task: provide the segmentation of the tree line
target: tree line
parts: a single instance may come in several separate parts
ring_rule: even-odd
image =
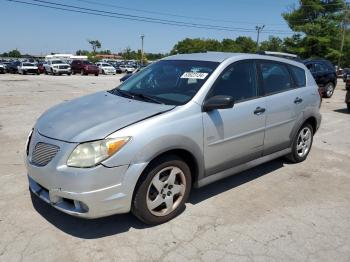
[[[268,40],[261,42],[258,47],[256,43],[251,37],[240,36],[235,39],[224,39],[220,41],[213,39],[201,39],[197,38],[193,39],[187,38],[175,44],[171,51],[171,54],[213,51],[236,52],[254,53],[258,50],[284,52],[296,54],[305,59],[310,58],[324,58],[330,60],[335,64],[339,64],[343,66],[350,66],[350,43],[349,26],[348,22],[350,9],[348,4],[343,0],[300,0],[298,7],[292,7],[289,12],[282,13],[282,16],[290,27],[295,33],[291,36],[283,39],[275,36],[270,36]]]

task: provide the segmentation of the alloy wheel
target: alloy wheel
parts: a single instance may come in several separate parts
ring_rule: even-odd
[[[159,171],[153,178],[148,188],[146,196],[146,201],[148,210],[155,216],[166,216],[177,208],[181,202],[185,194],[186,184],[186,179],[184,173],[180,168],[173,166],[169,166]]]
[[[299,157],[304,157],[309,151],[311,146],[312,138],[312,132],[309,127],[305,126],[299,133],[297,143],[297,150],[296,150]]]

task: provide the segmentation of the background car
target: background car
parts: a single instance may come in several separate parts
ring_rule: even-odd
[[[99,62],[95,64],[97,65],[99,69],[101,74],[111,74],[115,75],[116,73],[116,69],[110,64],[103,62]]]
[[[23,75],[28,74],[35,74],[39,75],[38,67],[33,63],[25,62],[21,62],[19,66],[18,67],[18,73]]]
[[[311,60],[305,60],[304,63],[308,69],[309,69],[313,76],[316,82],[319,87],[319,91],[321,95],[327,98],[333,97],[332,96],[337,83],[337,76],[335,68],[331,62],[330,61],[321,59],[313,60],[309,59]]]
[[[134,72],[133,70],[133,73],[129,73],[120,78],[120,82],[124,82],[125,81],[133,75],[137,73],[143,69],[145,67],[141,67],[137,68]]]
[[[350,91],[349,89],[346,93],[345,102],[347,104],[347,108],[350,114]]]
[[[127,65],[123,65],[123,64],[119,66],[120,70],[124,73],[132,73],[135,69],[134,67]]]
[[[6,73],[6,66],[4,64],[0,63],[0,73],[2,74]]]
[[[343,81],[346,82],[346,81],[350,76],[350,68],[344,68],[343,71]]]
[[[45,70],[45,74],[60,75],[64,74],[71,75],[71,70],[70,65],[60,60],[48,60],[44,65]]]
[[[45,69],[44,64],[43,62],[39,62],[37,65],[39,73],[41,74],[45,73]]]
[[[19,66],[21,62],[19,61],[13,61],[8,65],[7,66],[7,71],[8,73],[12,73],[14,74],[18,73],[18,66]]]
[[[72,74],[80,73],[82,75],[94,74],[96,76],[100,75],[99,74],[99,69],[97,66],[86,60],[73,60],[71,64],[71,68]]]

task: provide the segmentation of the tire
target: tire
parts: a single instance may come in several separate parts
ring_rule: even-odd
[[[82,68],[80,73],[82,76],[86,74],[85,73],[83,69]]]
[[[73,70],[71,70],[71,74],[74,75],[75,75],[75,71]]]
[[[48,75],[48,73],[46,69],[44,69],[45,76],[46,75]]]
[[[67,73],[68,76],[72,75],[70,74],[72,73]]]
[[[105,75],[105,71],[103,70],[102,69],[101,74]]]
[[[95,76],[99,76],[98,72],[97,74],[96,72]]]
[[[136,186],[131,211],[136,217],[145,223],[151,225],[156,225],[164,223],[174,218],[183,211],[191,189],[192,179],[190,169],[186,163],[180,158],[174,155],[167,155],[154,160],[145,170],[141,176]],[[172,171],[174,174],[171,180],[170,175]]]
[[[53,70],[54,69],[51,69],[51,73],[54,77],[55,75],[55,74]]]
[[[21,71],[22,73],[22,75],[26,75],[26,72],[25,71]]]
[[[326,86],[325,90],[324,95],[326,98],[331,98],[334,92],[334,90],[335,88],[333,83],[328,83]]]
[[[308,123],[306,123],[299,129],[293,141],[292,146],[292,152],[288,155],[286,156],[288,160],[289,160],[294,163],[296,163],[303,162],[307,157],[310,152],[312,147],[314,131],[312,126]],[[309,132],[308,136],[306,132],[307,131]]]

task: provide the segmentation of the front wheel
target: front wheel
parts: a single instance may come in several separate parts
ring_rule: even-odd
[[[326,86],[325,93],[325,97],[327,98],[331,98],[334,92],[334,90],[335,88],[333,83],[328,83]]]
[[[313,127],[309,124],[307,123],[302,126],[299,130],[295,138],[294,139],[292,146],[292,151],[287,157],[290,161],[294,163],[298,163],[304,161],[307,157],[311,149],[313,141],[313,133],[314,135]]]
[[[155,225],[169,221],[178,215],[183,211],[190,192],[192,180],[190,170],[187,164],[180,158],[176,156],[169,155],[160,158],[156,160],[146,169],[137,185],[132,207],[133,214],[146,224]]]

